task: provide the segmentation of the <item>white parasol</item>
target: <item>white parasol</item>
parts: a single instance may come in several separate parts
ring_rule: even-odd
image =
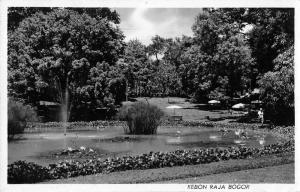
[[[174,116],[175,114],[175,109],[179,109],[183,107],[176,105],[171,105],[165,108],[169,109],[173,109],[174,111]]]
[[[235,109],[241,109],[245,108],[245,104],[241,103],[240,103],[233,105],[232,108]]]
[[[211,100],[207,103],[212,104],[219,104],[221,102],[217,100]]]
[[[252,104],[262,104],[263,102],[259,100],[254,100],[256,101],[251,101]]]

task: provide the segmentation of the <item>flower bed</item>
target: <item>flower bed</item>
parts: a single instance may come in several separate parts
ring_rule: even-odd
[[[136,156],[125,156],[121,158],[108,158],[104,160],[94,158],[82,162],[73,160],[69,161],[63,161],[55,164],[51,164],[47,167],[42,167],[33,163],[28,163],[24,161],[18,161],[8,166],[8,183],[28,183],[39,182],[43,180],[65,178],[101,173],[105,173],[137,169],[146,169],[177,166],[201,164],[215,162],[222,160],[237,159],[244,159],[248,157],[259,156],[269,154],[276,154],[290,151],[294,151],[294,141],[287,141],[289,142],[275,144],[259,148],[236,147],[203,149],[191,150],[178,150],[171,152],[152,152]]]
[[[8,166],[8,183],[14,184],[15,183],[34,183],[43,181],[51,178],[49,173],[49,169],[47,167],[43,167],[34,163],[30,162],[22,161],[18,161]]]

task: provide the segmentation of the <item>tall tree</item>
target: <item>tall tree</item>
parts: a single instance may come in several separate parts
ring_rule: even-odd
[[[246,36],[241,33],[240,26],[234,20],[227,16],[222,14],[222,10],[214,10],[209,12],[200,14],[197,18],[193,26],[194,35],[193,44],[184,54],[183,65],[181,66],[183,87],[186,87],[187,94],[199,101],[204,101],[209,98],[214,99],[224,99],[227,97],[232,97],[245,91],[250,88],[249,77],[254,62],[251,56],[251,51],[247,43]]]
[[[9,94],[16,97],[22,98],[28,103],[38,104],[36,102],[40,100],[46,100],[59,101],[66,104],[66,97],[64,94],[68,93],[71,101],[77,106],[84,104],[93,109],[100,107],[111,105],[114,101],[106,98],[113,98],[109,89],[109,78],[113,78],[110,67],[114,65],[124,50],[123,35],[119,28],[110,23],[107,19],[97,18],[93,18],[84,13],[80,14],[74,11],[66,9],[57,9],[47,14],[38,13],[22,21],[19,27],[9,34],[8,41],[8,67],[9,77],[8,82]],[[52,94],[55,92],[57,97]]]
[[[159,63],[159,59],[160,55],[163,55],[165,51],[165,39],[157,35],[151,38],[152,41],[150,45],[148,45],[147,50],[148,48],[148,52],[150,55],[154,55],[156,59],[157,64]]]
[[[142,90],[142,84],[146,84],[142,81],[144,81],[145,76],[142,75],[147,75],[143,69],[147,68],[148,62],[149,62],[147,54],[146,46],[141,43],[140,41],[136,40],[130,40],[127,44],[125,50],[124,58],[124,62],[127,63],[126,75],[128,82],[129,95],[136,96],[140,95]]]

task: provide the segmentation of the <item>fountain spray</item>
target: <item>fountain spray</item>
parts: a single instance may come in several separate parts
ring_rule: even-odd
[[[67,123],[69,119],[69,112],[70,108],[69,103],[69,98],[68,81],[68,77],[67,75],[65,87],[64,91],[63,88],[62,90],[60,79],[56,75],[54,79],[55,83],[55,86],[57,89],[59,93],[60,107],[60,120],[63,122],[64,134],[66,137],[67,127]]]

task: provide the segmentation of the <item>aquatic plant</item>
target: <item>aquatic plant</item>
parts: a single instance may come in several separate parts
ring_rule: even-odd
[[[120,120],[125,120],[127,123],[127,127],[124,127],[125,133],[132,134],[156,134],[157,128],[159,125],[164,114],[164,113],[161,109],[154,105],[148,104],[150,103],[140,102],[135,102],[135,103],[128,105],[126,105],[122,106],[118,114],[118,116]]]
[[[28,183],[39,182],[48,179],[54,179],[65,178],[88,175],[99,173],[106,173],[119,171],[157,168],[201,164],[215,162],[232,159],[244,159],[249,157],[253,157],[270,154],[274,154],[294,151],[294,141],[288,141],[288,142],[269,145],[261,148],[236,147],[220,148],[197,149],[193,150],[178,150],[170,152],[151,152],[135,156],[126,156],[114,158],[108,158],[103,160],[99,158],[89,159],[81,162],[74,160],[66,160],[55,164],[51,164],[47,167],[43,167],[33,163],[28,163],[24,161],[18,161],[8,166],[8,183]]]

